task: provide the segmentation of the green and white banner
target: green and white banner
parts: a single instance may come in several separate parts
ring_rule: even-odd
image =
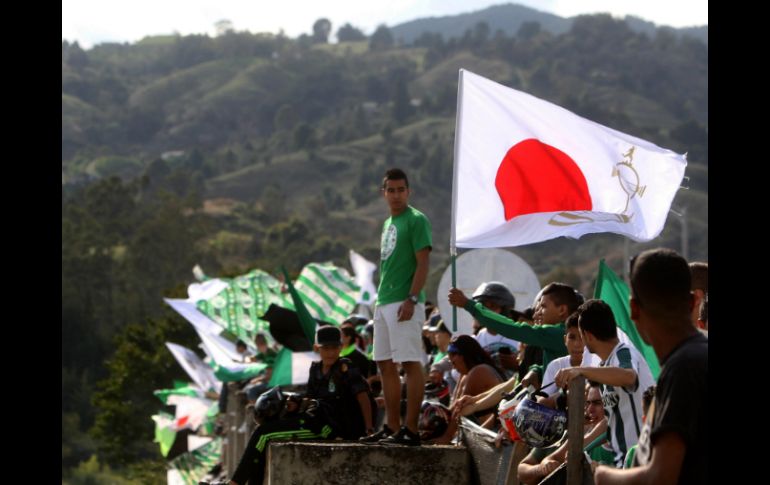
[[[281,282],[269,274],[259,269],[255,269],[248,273],[237,277],[231,280],[225,279],[218,280],[228,283],[226,287],[216,295],[196,301],[196,306],[198,310],[239,338],[247,342],[252,342],[257,332],[269,331],[269,323],[261,319],[270,304],[274,304],[285,307],[290,306],[286,297],[281,292]]]
[[[361,288],[358,299],[358,303],[367,305],[373,308],[376,301],[377,289],[374,283],[373,278],[374,273],[378,268],[376,264],[364,258],[363,256],[351,249],[349,252],[351,266],[354,272],[356,284]]]
[[[294,285],[303,302],[313,317],[331,324],[338,325],[354,311],[359,298],[361,289],[350,275],[346,269],[337,267],[331,263],[310,263],[303,268]],[[285,308],[294,309],[294,306],[289,307]]]
[[[164,404],[168,404],[168,397],[172,395],[178,395],[203,398],[205,394],[198,386],[191,383],[186,383],[182,381],[174,381],[174,389],[162,389],[153,391],[153,394],[161,400]]]
[[[220,346],[220,342],[216,337],[206,333],[196,328],[196,331],[201,339],[204,350],[211,359],[214,375],[218,379],[223,382],[227,382],[238,381],[252,378],[263,372],[267,365],[263,363],[246,363],[236,362],[232,360],[231,355]]]
[[[169,462],[169,469],[167,475],[168,485],[196,485],[207,473],[211,468],[221,460],[222,446],[222,438],[216,438],[210,442],[194,450],[179,456]]]
[[[314,352],[294,352],[284,347],[278,354],[274,365],[272,377],[269,383],[270,386],[299,385],[307,384],[309,376],[309,370],[311,365],[314,360],[320,360],[320,356]]]

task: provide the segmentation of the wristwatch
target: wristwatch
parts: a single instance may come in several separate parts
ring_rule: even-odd
[[[419,301],[419,299],[417,295],[409,295],[408,298],[408,300],[412,302],[413,304],[417,304]]]

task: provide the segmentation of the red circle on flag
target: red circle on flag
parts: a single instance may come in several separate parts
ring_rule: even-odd
[[[518,216],[533,213],[567,211],[590,211],[593,207],[585,177],[580,169],[570,156],[558,149],[534,139],[528,139],[520,142],[509,149],[498,168],[495,185],[504,207],[506,221]]]

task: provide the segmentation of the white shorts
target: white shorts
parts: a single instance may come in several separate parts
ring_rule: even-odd
[[[398,321],[397,313],[402,301],[388,304],[376,306],[374,317],[374,361],[391,360],[395,363],[410,362],[423,362],[425,353],[423,349],[422,338],[422,328],[425,312],[423,303],[416,304],[412,318],[406,321]]]

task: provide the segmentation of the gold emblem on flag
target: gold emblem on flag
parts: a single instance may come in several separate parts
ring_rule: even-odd
[[[617,177],[621,189],[626,195],[626,203],[622,212],[614,214],[606,214],[583,212],[578,213],[572,212],[561,212],[552,216],[548,223],[549,225],[560,226],[567,226],[585,223],[606,222],[610,222],[629,223],[634,214],[628,214],[629,207],[631,199],[637,196],[642,197],[646,189],[646,185],[640,185],[640,178],[638,173],[633,165],[633,158],[636,147],[632,145],[626,153],[622,154],[623,159],[613,167],[611,177]]]

